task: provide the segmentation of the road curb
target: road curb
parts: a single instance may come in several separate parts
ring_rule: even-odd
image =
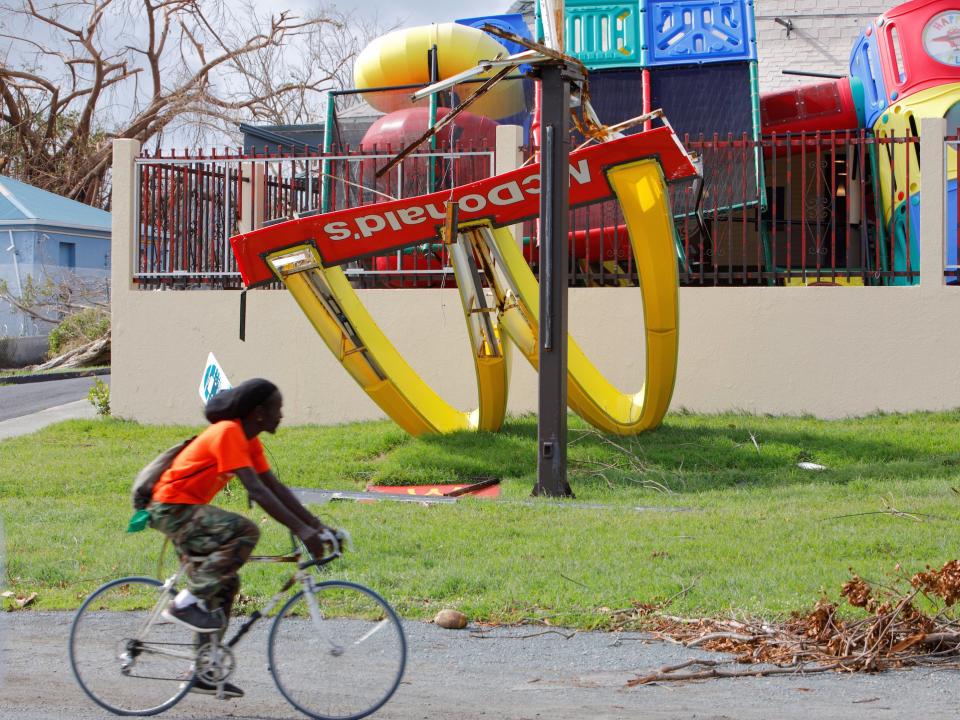
[[[93,419],[97,417],[96,411],[88,400],[77,400],[65,404],[49,408],[27,415],[0,421],[0,440],[31,434],[52,424],[67,420],[80,419]]]
[[[50,373],[41,373],[29,375],[14,375],[4,377],[0,376],[0,385],[6,384],[11,385],[68,379],[94,376],[110,374],[111,368],[107,367],[105,368],[97,368],[86,370],[56,372]]]

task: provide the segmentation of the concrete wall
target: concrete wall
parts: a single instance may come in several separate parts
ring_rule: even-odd
[[[730,410],[839,417],[873,412],[960,407],[960,337],[949,331],[960,314],[960,289],[939,287],[931,291],[923,288],[681,288],[680,367],[672,407],[708,412]],[[330,424],[383,417],[378,409],[335,360],[286,291],[249,292],[246,343],[238,341],[238,292],[209,292],[129,292],[122,302],[115,296],[111,401],[113,414],[151,423],[203,422],[197,389],[208,352],[213,351],[233,382],[255,376],[269,376],[284,390],[286,422]],[[362,290],[361,298],[409,362],[434,387],[456,405],[466,410],[476,405],[474,378],[458,296],[450,290]],[[570,326],[576,340],[622,389],[639,389],[645,367],[637,288],[574,289],[570,295]],[[515,358],[509,406],[512,413],[536,411],[537,378],[525,361]]]
[[[782,70],[787,69],[822,72],[847,75],[849,71],[849,57],[854,43],[864,25],[879,14],[900,4],[894,0],[883,2],[849,2],[845,0],[756,0],[755,8],[759,62],[758,66],[760,91],[765,92],[818,82],[817,78],[782,75]],[[790,21],[794,27],[787,36],[787,29],[773,21],[777,17]]]
[[[49,347],[48,337],[44,336],[27,336],[25,337],[0,337],[0,368],[19,368],[38,363],[44,359]]]
[[[929,170],[943,167],[944,120],[924,121],[922,147],[924,202],[921,224],[921,286],[910,287],[680,288],[680,366],[672,407],[708,412],[730,410],[839,417],[874,412],[960,407],[960,336],[952,331],[960,314],[960,288],[943,285],[943,175]],[[288,423],[334,423],[383,417],[379,410],[335,360],[286,291],[254,291],[248,294],[247,341],[238,340],[239,292],[145,292],[130,289],[131,253],[121,238],[132,238],[132,190],[122,191],[131,181],[134,144],[123,140],[115,145],[112,408],[115,415],[152,423],[202,421],[197,389],[208,352],[213,351],[233,382],[264,375],[279,383],[286,396],[285,412]],[[474,378],[459,301],[455,290],[361,290],[361,299],[414,368],[451,402],[465,409],[475,406]],[[574,289],[570,293],[570,328],[575,339],[622,389],[638,389],[644,366],[639,290],[635,288]],[[536,377],[524,361],[515,360],[509,407],[513,413],[536,410]]]

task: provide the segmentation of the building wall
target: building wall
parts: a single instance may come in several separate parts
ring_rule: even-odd
[[[69,282],[76,278],[99,291],[106,299],[110,260],[111,246],[110,234],[62,230],[43,226],[24,229],[0,228],[0,280],[6,281],[10,290],[17,293],[29,277],[41,284],[47,279]],[[12,337],[46,335],[54,325],[33,319],[0,300],[0,337],[8,336]],[[75,267],[71,269],[60,266],[60,242],[70,243],[75,246]],[[11,244],[16,248],[16,263],[10,249]]]
[[[900,4],[894,0],[883,2],[848,2],[844,0],[755,0],[756,26],[757,30],[759,82],[761,93],[817,82],[817,78],[783,75],[781,70],[788,69],[822,72],[846,75],[849,71],[849,57],[854,43],[864,25],[876,16]],[[788,38],[786,29],[773,21],[776,17],[793,22],[793,27]]]

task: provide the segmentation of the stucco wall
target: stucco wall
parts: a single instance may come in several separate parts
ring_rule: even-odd
[[[708,412],[730,410],[839,417],[873,412],[960,407],[960,337],[950,330],[960,313],[960,289],[940,288],[933,292],[915,288],[684,288],[680,289],[680,365],[672,407]],[[197,389],[208,352],[213,351],[233,382],[254,376],[268,376],[280,385],[286,396],[286,422],[330,424],[383,417],[375,405],[338,364],[285,290],[249,293],[246,343],[238,341],[238,293],[222,292],[131,292],[124,300],[124,315],[114,318],[112,408],[115,415],[152,423],[203,421]],[[457,293],[447,290],[362,290],[361,299],[415,369],[445,397],[464,410],[475,406],[477,396]],[[574,289],[570,295],[570,328],[577,341],[621,389],[638,389],[645,369],[638,289]],[[536,376],[523,359],[514,358],[509,411],[536,411]]]

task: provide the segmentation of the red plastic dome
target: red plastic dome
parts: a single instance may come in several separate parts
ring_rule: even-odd
[[[391,152],[397,152],[416,140],[426,132],[428,126],[429,108],[414,107],[399,110],[380,117],[369,128],[361,141],[360,149],[365,152],[372,152],[375,148],[385,152],[389,145]],[[450,150],[451,138],[455,149],[470,150],[494,148],[497,122],[488,118],[463,111],[447,126],[438,133],[437,147],[441,150]],[[437,119],[440,120],[451,111],[446,108],[437,108]],[[428,152],[428,147],[425,142],[423,148],[418,148],[418,152]]]

